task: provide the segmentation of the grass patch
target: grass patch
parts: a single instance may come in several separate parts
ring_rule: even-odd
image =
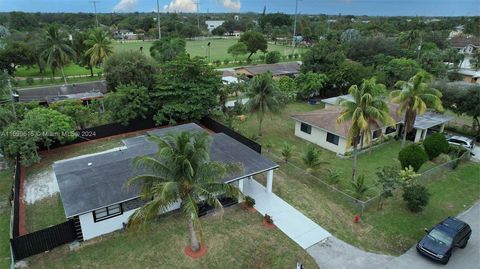
[[[50,78],[42,80],[35,79],[32,84],[28,84],[25,80],[17,80],[16,84],[13,88],[19,89],[23,89],[35,87],[40,87],[58,85],[63,85],[65,80],[61,79],[51,79]],[[68,83],[77,83],[95,81],[103,80],[105,78],[96,76],[94,77],[70,78],[66,79]]]
[[[261,225],[262,217],[258,214],[250,213],[237,206],[225,210],[223,218],[216,217],[210,215],[202,219],[204,236],[208,251],[204,257],[194,260],[183,254],[183,247],[188,244],[188,231],[185,219],[179,214],[162,217],[161,220],[148,226],[146,231],[137,233],[125,232],[118,232],[90,241],[85,242],[78,251],[69,251],[67,246],[56,249],[49,253],[38,255],[29,259],[28,262],[38,268],[182,268],[294,268],[297,261],[303,263],[306,268],[318,268],[315,262],[304,250],[285,235],[278,229],[267,229]]]
[[[9,268],[11,263],[10,254],[10,240],[9,242],[10,234],[10,218],[11,208],[9,200],[10,192],[13,181],[13,170],[9,168],[6,170],[0,171],[0,268]]]
[[[16,69],[15,75],[18,77],[43,77],[48,78],[53,76],[52,70],[50,68],[46,68],[45,73],[41,74],[37,66],[28,66],[24,67],[20,67]],[[91,75],[90,70],[84,67],[78,65],[74,63],[70,63],[64,67],[64,72],[66,76],[85,75]],[[55,77],[61,77],[62,75],[61,71],[58,67],[55,73]],[[94,74],[102,73],[102,68],[94,68],[93,71]]]
[[[29,233],[43,229],[47,228],[54,225],[59,224],[66,221],[63,205],[59,192],[57,194],[37,201],[33,204],[26,206],[26,228]]]

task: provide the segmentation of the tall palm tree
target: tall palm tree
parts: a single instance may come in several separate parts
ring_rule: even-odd
[[[58,27],[54,25],[50,25],[46,30],[46,35],[44,39],[41,44],[42,51],[41,56],[46,60],[46,64],[52,68],[52,71],[57,68],[61,69],[62,74],[65,84],[68,84],[64,72],[64,67],[70,60],[75,54],[74,50],[70,46],[68,43],[67,37],[64,32],[60,31]]]
[[[204,132],[184,132],[176,134],[169,134],[164,137],[150,136],[149,139],[157,143],[159,150],[155,157],[145,156],[134,159],[134,165],[146,172],[129,180],[128,185],[137,184],[141,185],[141,198],[148,201],[130,217],[129,227],[135,226],[155,218],[177,202],[181,201],[181,209],[188,222],[191,249],[195,252],[200,249],[199,237],[197,235],[197,231],[201,232],[201,225],[198,215],[198,203],[204,200],[215,208],[222,209],[222,205],[216,196],[221,195],[229,197],[238,197],[242,194],[236,186],[218,182],[228,174],[240,168],[235,164],[226,164],[210,161],[209,152],[211,140],[208,134]]]
[[[367,143],[371,140],[372,132],[371,128],[373,124],[395,124],[389,113],[389,109],[386,103],[381,97],[381,93],[385,92],[385,86],[382,84],[377,84],[375,78],[371,78],[363,81],[360,87],[353,85],[349,88],[349,93],[353,96],[353,101],[345,99],[340,102],[340,106],[343,108],[341,113],[337,119],[337,124],[349,121],[351,122],[348,136],[347,143],[353,147],[353,156],[352,181],[356,181],[357,161],[357,150],[359,142],[363,146],[363,142]]]
[[[400,104],[398,113],[404,113],[404,124],[403,133],[402,148],[404,147],[406,140],[406,136],[413,128],[415,121],[417,115],[421,115],[426,112],[428,108],[432,108],[438,111],[443,111],[441,99],[442,93],[436,89],[431,88],[427,82],[432,78],[426,71],[421,71],[406,81],[398,81],[394,86],[401,89],[390,92],[391,101]]]
[[[90,57],[90,65],[95,66],[103,62],[105,58],[106,58],[113,53],[113,49],[112,42],[107,33],[99,28],[95,28],[90,34],[87,40],[83,42],[89,47],[86,52],[85,51],[86,56]]]
[[[267,112],[277,113],[281,110],[280,97],[279,90],[270,72],[265,73],[260,75],[255,76],[251,81],[248,89],[246,95],[249,99],[246,105],[248,109],[251,113],[256,113],[259,119],[258,136],[262,136],[262,125],[264,117]]]

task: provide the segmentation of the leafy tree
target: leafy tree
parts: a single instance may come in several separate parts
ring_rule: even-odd
[[[249,58],[258,51],[266,52],[268,46],[267,41],[261,33],[253,30],[252,30],[245,32],[240,38],[239,42],[245,43],[250,53],[247,59],[251,59]]]
[[[90,56],[86,54],[86,51],[90,48],[85,43],[85,42],[89,37],[90,32],[84,31],[78,31],[73,34],[72,47],[76,54],[75,63],[86,68],[90,71],[90,76],[93,77],[94,75],[93,70],[93,66],[90,61]],[[38,58],[42,59],[41,57]]]
[[[221,26],[218,27],[214,28],[216,29],[213,29],[211,33],[214,35],[219,36],[223,36],[226,32],[226,31],[225,27]]]
[[[329,71],[328,75],[328,89],[334,89],[336,94],[342,93],[348,91],[348,88],[353,85],[357,85],[361,84],[363,80],[371,77],[373,72],[373,68],[363,66],[361,63],[349,61],[344,61],[338,68]]]
[[[141,118],[145,119],[150,113],[151,107],[149,94],[147,88],[141,86],[131,85],[120,85],[115,92],[107,93],[104,99],[104,102],[106,110],[111,112],[112,118],[115,122],[120,122],[126,126],[130,120]]]
[[[436,133],[429,136],[423,141],[423,145],[426,152],[430,160],[432,160],[438,156],[443,153],[448,153],[449,149],[449,145],[443,133]]]
[[[248,53],[248,48],[246,44],[242,42],[237,42],[229,47],[227,51],[230,55],[231,54],[234,58],[236,62],[238,56],[244,55]]]
[[[267,53],[265,57],[265,63],[268,64],[272,64],[280,62],[281,58],[281,53],[278,51],[271,51]]]
[[[422,211],[424,207],[428,205],[430,194],[427,189],[427,188],[421,185],[411,185],[404,188],[404,192],[402,196],[405,202],[406,201],[407,202],[407,206],[410,211],[414,212],[418,212]]]
[[[89,124],[92,114],[92,110],[88,106],[84,106],[82,100],[72,99],[65,100],[56,102],[49,104],[49,108],[59,112],[70,117],[74,121],[77,128],[80,129],[86,128]]]
[[[2,50],[0,46],[0,72],[4,70],[11,76],[15,75],[16,68],[21,65],[31,65],[36,62],[32,59],[32,49],[28,44],[24,42],[14,41],[7,41]]]
[[[162,73],[158,78],[157,83],[152,98],[154,102],[155,116],[156,121],[160,123],[166,121],[173,122],[199,119],[208,114],[210,109],[214,108],[218,103],[217,97],[221,87],[221,81],[216,72],[198,57],[191,59],[187,56],[183,56],[176,59],[176,60],[164,63],[161,67]]]
[[[122,84],[124,85],[133,84],[151,89],[153,88],[155,81],[155,77],[157,73],[157,67],[153,61],[140,52],[136,51],[126,51],[113,54],[113,55],[105,60],[104,67],[105,77],[109,90],[114,91],[116,87]]]
[[[404,121],[402,149],[406,141],[406,136],[413,128],[417,114],[422,115],[429,107],[443,112],[443,108],[441,100],[442,93],[436,89],[430,87],[427,83],[431,78],[428,73],[421,71],[407,81],[399,81],[394,85],[401,90],[395,90],[390,93],[391,100],[396,103],[400,104],[399,112],[404,113]]]
[[[201,222],[198,215],[198,203],[204,202],[220,210],[223,206],[218,199],[219,194],[227,197],[236,198],[242,195],[239,189],[231,184],[225,184],[219,181],[232,173],[239,170],[238,165],[232,164],[225,164],[211,161],[209,154],[211,139],[206,132],[198,133],[183,132],[178,134],[170,134],[164,137],[153,136],[149,138],[158,144],[159,152],[153,157],[147,156],[134,158],[134,165],[147,173],[136,176],[128,181],[128,185],[139,185],[141,192],[141,198],[147,202],[131,216],[128,223],[128,227],[137,227],[141,224],[153,220],[173,205],[181,201],[180,207],[188,223],[190,240],[190,247],[193,252],[199,251],[202,238]]]
[[[414,29],[415,30],[406,31],[401,33],[400,36],[400,41],[404,46],[406,48],[411,48],[413,44],[414,45],[415,45],[420,37],[420,33],[419,31]]]
[[[294,146],[286,142],[284,142],[281,149],[281,154],[284,159],[284,160],[287,164],[292,155],[293,154]]]
[[[302,71],[306,72],[310,71],[318,73],[324,73],[328,76],[331,71],[337,69],[346,59],[345,55],[341,49],[335,44],[331,42],[326,41],[322,41],[315,45],[308,51],[304,54],[303,59]]]
[[[281,103],[289,103],[295,101],[297,97],[297,85],[294,79],[291,78],[287,76],[282,76],[277,80],[278,84],[278,87],[281,94],[280,100],[281,98]]]
[[[421,67],[415,60],[403,58],[396,58],[391,60],[382,68],[385,73],[386,77],[385,81],[387,86],[393,86],[397,81],[401,80],[406,81],[412,77],[420,71],[421,71]]]
[[[379,198],[378,208],[382,210],[385,200],[391,197],[393,197],[393,193],[400,183],[399,180],[399,172],[397,166],[385,166],[381,168],[378,168],[376,172],[377,180],[377,185],[380,185],[381,189],[380,200]]]
[[[479,70],[480,68],[480,49],[477,48],[474,52],[472,56],[473,56],[471,60],[470,61],[472,68],[476,69],[474,70]]]
[[[480,136],[480,123],[479,119],[480,115],[480,106],[478,105],[480,102],[480,86],[473,86],[466,89],[455,87],[447,87],[443,89],[442,101],[446,107],[454,112],[459,115],[466,115],[471,116],[473,120],[472,124],[472,128],[476,133],[479,138]]]
[[[107,32],[104,31],[100,28],[94,28],[89,35],[88,39],[84,41],[89,48],[84,53],[90,58],[89,62],[91,66],[96,66],[104,62],[104,60],[108,57],[113,53],[113,49],[112,42],[108,36]]]
[[[68,43],[67,36],[65,32],[61,31],[56,25],[51,25],[47,27],[44,40],[42,42],[41,47],[43,50],[40,55],[45,59],[47,65],[51,67],[53,72],[56,68],[60,68],[65,85],[67,82],[66,77],[64,71],[64,66],[75,56],[75,52]]]
[[[412,167],[416,173],[420,168],[428,159],[428,156],[424,149],[420,146],[415,144],[412,144],[407,146],[400,151],[398,155],[398,158],[401,164],[402,169],[409,168],[407,167]]]
[[[327,76],[323,74],[316,73],[309,71],[310,72],[302,73],[296,77],[295,81],[297,85],[298,93],[298,97],[305,99],[311,98],[320,95],[320,93],[325,87],[328,80]]]
[[[398,57],[402,55],[397,41],[380,37],[376,37],[372,38],[365,38],[356,40],[349,43],[349,47],[347,51],[347,57],[352,60],[358,61],[365,65],[371,65],[374,63],[373,60],[375,55],[382,54],[388,56]]]
[[[337,119],[337,123],[351,122],[348,135],[347,144],[353,146],[353,156],[352,181],[356,181],[357,159],[357,149],[359,142],[363,148],[363,142],[369,142],[372,136],[371,125],[375,122],[380,123],[377,125],[390,125],[394,123],[393,120],[389,114],[389,109],[386,103],[377,93],[384,91],[385,87],[383,84],[377,84],[375,78],[364,81],[360,87],[354,85],[350,87],[349,92],[353,97],[354,101],[346,100],[342,100],[340,104],[342,108],[342,112]]]
[[[419,61],[421,64],[423,69],[437,77],[442,78],[446,75],[447,67],[443,62],[443,58],[442,51],[438,49],[432,49],[434,50],[429,50],[425,52],[421,53]]]
[[[176,59],[179,56],[186,54],[186,41],[181,38],[176,38],[166,37],[159,40],[155,41],[150,48],[150,52],[151,56],[159,62],[162,63]]]
[[[258,132],[258,136],[262,136],[262,125],[265,114],[269,112],[274,113],[278,113],[281,109],[280,97],[280,93],[277,85],[273,79],[271,73],[267,72],[256,76],[251,80],[249,88],[246,95],[249,99],[246,105],[249,111],[256,114],[259,120]]]
[[[260,17],[259,22],[260,27],[265,30],[267,24],[271,26],[269,27],[273,27],[277,26],[279,27],[286,26],[291,26],[292,24],[292,20],[290,16],[286,14],[282,13],[270,13],[264,15]]]
[[[341,36],[340,37],[341,42],[348,42],[359,39],[360,37],[360,33],[359,31],[355,29],[349,28],[342,32]]]

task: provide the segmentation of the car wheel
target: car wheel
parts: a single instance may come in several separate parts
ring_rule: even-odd
[[[446,260],[442,260],[441,263],[441,264],[445,265],[449,262],[450,256],[449,254],[445,259]]]
[[[464,240],[464,243],[459,247],[462,249],[464,249],[467,245],[469,238],[468,238]]]

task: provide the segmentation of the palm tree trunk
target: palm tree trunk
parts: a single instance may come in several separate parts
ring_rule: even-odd
[[[263,118],[263,114],[261,114],[261,116],[259,118],[259,123],[258,136],[262,136],[262,126]]]
[[[196,232],[194,228],[193,215],[189,220],[189,226],[190,240],[191,250],[194,252],[196,252],[200,250],[200,245],[197,237]]]
[[[65,77],[63,66],[59,67],[61,68],[62,76],[64,80],[64,84],[66,85],[67,84],[66,75]]]
[[[407,132],[406,128],[406,124],[404,124],[403,129],[403,136],[401,146],[402,150],[404,148],[406,141]]]
[[[355,137],[353,148],[353,158],[352,175],[352,181],[354,182],[356,179],[357,161],[357,151],[358,137]]]
[[[90,75],[92,78],[94,76],[93,71],[93,66],[91,65],[89,65]]]

